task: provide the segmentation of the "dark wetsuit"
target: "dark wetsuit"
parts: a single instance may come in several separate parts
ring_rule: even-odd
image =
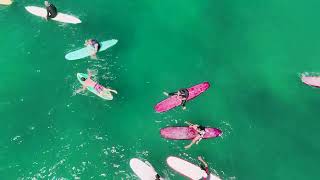
[[[57,15],[57,8],[52,4],[50,4],[47,8],[46,6],[47,12],[47,16],[48,20],[50,18],[55,18]]]
[[[91,45],[94,49],[95,48],[95,44],[98,44],[98,48],[97,51],[99,51],[101,47],[100,43],[96,40],[94,39],[93,39],[91,41]]]
[[[198,131],[201,131],[197,133],[199,134],[197,135],[200,135],[202,139],[204,137],[205,133],[206,133],[205,128],[204,126],[198,126],[197,130],[198,128]]]
[[[189,93],[187,89],[180,89],[179,92],[180,92],[180,96],[186,99],[182,101],[181,105],[184,107],[186,103],[188,96],[189,98]],[[174,93],[169,93],[169,96],[177,95],[179,93],[177,92],[172,92]]]

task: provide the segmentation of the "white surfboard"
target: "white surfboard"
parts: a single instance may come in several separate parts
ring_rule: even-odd
[[[144,162],[136,158],[134,158],[130,160],[130,166],[136,175],[142,180],[155,180],[155,178],[157,173],[152,166],[150,166]],[[160,178],[160,179],[164,180],[161,178]]]
[[[177,157],[169,156],[167,159],[167,163],[171,168],[179,173],[184,176],[194,180],[198,180],[204,177],[206,177],[206,175],[205,171],[200,168],[200,167],[193,164],[185,160],[181,159]],[[210,176],[210,180],[221,180],[219,177],[211,173]]]
[[[3,5],[11,5],[12,3],[12,1],[10,0],[0,0],[0,4]]]
[[[59,22],[75,24],[81,23],[81,20],[76,17],[69,15],[61,13],[58,12],[57,16],[51,20],[59,21]],[[32,14],[38,16],[45,18],[47,14],[47,10],[44,8],[33,6],[26,6],[25,9]]]

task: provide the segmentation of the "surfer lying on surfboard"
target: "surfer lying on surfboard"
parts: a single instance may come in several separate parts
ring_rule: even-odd
[[[179,91],[170,93],[164,92],[164,95],[168,96],[172,96],[177,95],[177,98],[180,98],[182,101],[181,105],[183,110],[187,109],[186,108],[185,105],[189,96],[189,93],[187,89],[180,89]]]
[[[83,86],[82,88],[77,90],[76,93],[79,93],[87,89],[87,87],[93,87],[100,95],[109,94],[111,92],[115,92],[113,93],[117,94],[117,91],[107,88],[106,88],[99,84],[95,82],[91,79],[92,74],[88,69],[88,78],[82,77],[81,76],[81,81],[83,81]]]
[[[90,39],[86,40],[84,45],[87,46],[91,46],[93,49],[93,51],[91,55],[91,58],[96,59],[96,54],[99,50],[101,47],[100,43],[96,40],[94,39]]]
[[[47,20],[53,18],[55,18],[57,15],[58,14],[57,9],[55,6],[47,1],[44,1],[45,6],[47,11],[47,15],[46,18]]]
[[[209,180],[210,178],[210,172],[208,166],[208,165],[203,159],[201,156],[198,156],[198,160],[202,162],[202,165],[201,163],[200,167],[204,172],[205,170],[205,175],[207,176],[202,177],[202,180]]]
[[[190,123],[190,122],[185,121],[185,123],[189,125],[190,131],[195,131],[197,134],[197,136],[193,139],[189,145],[185,146],[185,149],[189,149],[193,144],[198,144],[203,138],[206,132],[205,129],[205,127],[200,125]]]

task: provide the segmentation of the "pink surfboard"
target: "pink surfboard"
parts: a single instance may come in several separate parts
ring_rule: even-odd
[[[312,86],[320,88],[320,76],[302,76],[301,78],[302,82],[310,86]]]
[[[167,111],[180,105],[181,105],[182,101],[177,95],[174,95],[164,100],[159,103],[154,107],[155,111],[160,113],[163,112]],[[189,94],[187,101],[189,101],[194,98],[198,96],[209,88],[210,86],[209,82],[205,82],[194,86],[190,88],[188,88]]]
[[[194,129],[187,127],[165,127],[167,128],[162,128],[160,131],[161,136],[167,139],[184,140],[190,140],[196,137],[197,133]],[[213,138],[218,137],[222,135],[222,131],[220,129],[214,128],[205,128],[206,134],[205,132],[204,139],[211,138]]]

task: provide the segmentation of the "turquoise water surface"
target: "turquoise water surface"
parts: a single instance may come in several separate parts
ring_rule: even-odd
[[[320,90],[302,84],[299,77],[302,72],[320,72],[320,40],[319,1],[276,0],[264,1],[231,1],[209,0],[198,1],[168,0],[155,1],[133,0],[103,0],[85,1],[57,0],[53,2],[61,12],[77,16],[82,20],[81,24],[73,25],[44,20],[28,13],[23,7],[30,5],[43,6],[43,1],[18,0],[9,7],[0,6],[0,70],[1,74],[0,99],[0,180],[17,179],[137,179],[129,165],[130,159],[135,157],[151,162],[160,175],[168,179],[184,179],[180,175],[170,169],[165,161],[168,156],[177,156],[199,165],[196,156],[203,156],[212,170],[223,179],[256,180],[269,180],[318,179],[320,145],[318,140],[320,124],[318,117]],[[220,128],[223,132],[223,137],[203,141],[186,151],[183,147],[190,141],[173,141],[160,138],[159,129],[168,126],[182,126],[186,120],[203,125]],[[183,87],[188,87],[208,80],[212,85],[208,91],[187,104],[187,110],[176,109],[160,114],[154,112],[153,106],[164,98],[162,91],[174,91]],[[75,90],[81,87],[76,78],[76,73],[85,73],[89,68],[96,73],[95,80],[118,91],[113,101],[106,101],[89,92],[74,95]],[[89,38],[101,40],[118,39],[119,43],[98,55],[99,60],[83,59],[75,61],[66,61],[64,55],[83,46],[84,40]]]

